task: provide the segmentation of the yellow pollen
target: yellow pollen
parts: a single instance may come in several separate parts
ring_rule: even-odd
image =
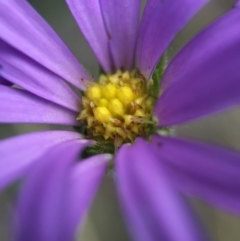
[[[118,142],[118,145],[128,142],[133,142],[137,136],[148,137],[153,130],[155,124],[152,118],[152,112],[155,99],[149,94],[148,89],[147,81],[145,81],[141,75],[138,75],[136,71],[129,72],[128,70],[124,72],[119,70],[115,74],[109,75],[100,75],[99,82],[95,82],[91,84],[83,95],[82,100],[82,110],[76,119],[82,122],[86,125],[87,137],[102,138],[109,141],[114,145]]]

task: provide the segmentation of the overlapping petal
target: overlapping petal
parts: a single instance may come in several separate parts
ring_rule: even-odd
[[[69,220],[68,224],[69,232],[73,233],[77,225],[82,227],[82,222],[89,208],[94,197],[101,182],[101,180],[105,173],[107,166],[108,162],[111,158],[111,155],[107,154],[103,154],[101,155],[97,155],[87,159],[81,162],[73,169],[71,177],[70,194],[70,202],[69,207],[72,207],[69,211]]]
[[[184,0],[167,0],[163,1],[149,0],[147,4],[145,12],[144,12],[139,32],[136,53],[136,66],[145,77],[146,79],[150,78],[160,58],[164,52],[176,35],[197,12],[210,0],[198,0],[194,1]]]
[[[75,0],[66,0],[69,7],[82,32],[93,50],[101,65],[105,72],[109,72],[113,71],[113,66],[111,62],[111,58],[109,46],[109,36],[108,36],[105,28],[101,10],[99,0],[81,0],[83,1]]]
[[[116,168],[117,174],[117,185],[122,206],[123,206],[124,213],[136,241],[156,241],[160,240],[183,241],[195,241],[206,240],[203,233],[196,224],[189,210],[181,198],[173,189],[170,185],[170,182],[160,164],[160,160],[156,159],[147,143],[140,139],[139,139],[131,146],[123,146],[120,150],[117,156]]]
[[[30,93],[26,91],[5,86],[0,86],[0,122],[5,123],[47,123],[51,124],[74,125],[78,125],[76,118],[76,112],[73,112],[65,108],[45,100]]]
[[[4,42],[0,40],[0,55],[1,75],[13,83],[43,98],[77,112],[79,112],[79,109],[81,100],[71,88],[61,78],[33,60]]]
[[[60,143],[64,142],[68,140],[76,140],[82,137],[78,133],[67,131],[44,131],[40,132],[32,133],[6,139],[0,142],[0,171],[0,189],[4,188],[12,182],[22,177],[27,172],[34,162],[48,150],[53,147]]]
[[[32,172],[28,177],[22,191],[18,205],[16,215],[16,239],[14,240],[21,241],[31,240],[40,241],[44,240],[51,241],[60,241],[73,240],[74,233],[70,233],[67,227],[69,219],[68,212],[72,207],[68,205],[69,201],[68,190],[69,192],[70,177],[74,162],[78,160],[80,152],[86,146],[87,142],[82,140],[78,141],[68,141],[57,146],[41,157]]]
[[[0,84],[3,85],[9,86],[13,84],[11,83],[1,76],[0,77]],[[0,68],[1,68],[1,67],[0,66]]]
[[[115,69],[124,69],[131,70],[133,63],[133,57],[135,48],[136,38],[138,27],[139,16],[140,8],[140,0],[120,0],[100,0],[100,4],[104,21],[106,27],[110,45],[113,61],[115,65]]]
[[[159,124],[165,126],[177,124],[204,116],[214,112],[222,110],[240,103],[240,70],[239,66],[240,60],[240,8],[235,8],[228,13],[203,31],[185,46],[171,62],[168,67],[163,77],[162,88],[165,90],[155,106],[155,114],[159,119]]]
[[[204,199],[217,206],[236,213],[240,213],[240,153],[223,149],[223,148],[208,145],[178,138],[162,137],[155,136],[153,143],[154,150],[157,156],[167,167],[172,181],[177,188],[187,194],[193,195]]]
[[[0,0],[0,38],[5,41],[47,68],[81,89],[85,88],[84,84],[81,80],[81,78],[88,79],[88,76],[85,71],[62,41],[41,16],[31,7],[27,1],[23,0]]]

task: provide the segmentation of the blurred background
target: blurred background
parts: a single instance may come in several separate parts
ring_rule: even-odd
[[[108,175],[104,180],[99,191],[79,236],[78,240],[83,241],[130,241],[130,239],[124,225],[119,209],[113,182]],[[68,9],[64,0],[28,0],[57,32],[76,56],[89,72],[97,76],[98,72],[98,64],[88,44],[80,32],[75,22]],[[212,117],[189,123],[180,127],[175,131],[179,135],[225,146],[235,149],[240,150],[240,137],[239,133],[240,113],[240,109],[235,109],[222,113]],[[217,209],[207,204],[200,200],[189,200],[201,219],[206,228],[214,241],[236,241],[240,240],[240,217],[235,216]],[[202,9],[177,37],[171,45],[168,51],[169,57],[172,58],[179,49],[204,27],[228,10],[233,6],[234,0],[212,0],[207,6]],[[14,188],[11,188],[0,195],[0,241],[9,240],[9,214],[11,213],[16,194]],[[0,125],[0,139],[23,133],[39,130],[57,128],[52,126],[18,125]],[[143,7],[146,1],[142,1]]]

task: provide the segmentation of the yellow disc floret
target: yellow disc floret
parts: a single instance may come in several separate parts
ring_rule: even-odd
[[[111,113],[108,109],[107,107],[97,107],[93,109],[94,116],[96,119],[98,121],[102,123],[106,123],[110,122],[110,118],[112,117]]]
[[[103,95],[106,99],[110,100],[116,97],[117,89],[116,85],[110,83],[108,84],[104,86],[103,85],[102,91]]]
[[[107,107],[109,102],[106,98],[99,98],[101,99],[96,99],[95,102],[96,105],[99,106],[103,106]]]
[[[102,97],[102,90],[100,86],[94,85],[92,86],[90,86],[87,91],[87,93],[86,93],[88,98],[93,101],[93,100],[98,99]]]
[[[109,103],[108,108],[115,117],[119,117],[124,116],[125,112],[123,103],[119,100],[119,99],[116,98],[112,99]]]
[[[134,95],[133,91],[130,86],[122,86],[124,87],[120,87],[117,91],[117,96],[120,101],[126,105],[130,104],[134,99]]]
[[[98,84],[95,82],[90,85],[82,97],[82,110],[77,119],[81,121],[86,125],[87,135],[90,137],[102,137],[106,140],[112,141],[118,145],[122,143],[131,142],[138,136],[147,137],[151,132],[154,126],[154,122],[152,119],[152,111],[155,100],[148,92],[148,88],[147,83],[142,76],[138,75],[136,71],[131,72],[127,71],[123,72],[119,70],[115,74],[109,75],[100,75]]]

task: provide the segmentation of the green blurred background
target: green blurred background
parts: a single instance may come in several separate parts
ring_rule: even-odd
[[[119,209],[113,182],[111,177],[107,176],[103,182],[84,225],[81,229],[81,233],[78,239],[82,241],[123,241],[131,240],[128,235],[121,217]],[[98,72],[98,65],[93,53],[78,28],[66,5],[65,0],[31,0],[29,1],[57,32],[76,56],[89,72],[97,76]],[[240,150],[240,137],[239,133],[240,123],[240,109],[233,109],[233,110],[219,114],[213,117],[207,118],[184,125],[175,130],[178,135],[179,135],[218,144]],[[219,210],[214,207],[207,204],[200,200],[189,200],[205,225],[211,236],[215,241],[236,241],[240,240],[240,218]],[[233,6],[234,0],[212,0],[184,29],[177,37],[171,45],[168,51],[170,58],[187,42],[200,30],[215,19]],[[10,222],[9,218],[15,198],[15,192],[13,188],[0,194],[0,241],[9,240],[10,231],[8,227]],[[50,129],[54,126],[16,125],[0,125],[0,139],[22,133],[30,132],[43,129]],[[143,7],[146,1],[142,1]]]

